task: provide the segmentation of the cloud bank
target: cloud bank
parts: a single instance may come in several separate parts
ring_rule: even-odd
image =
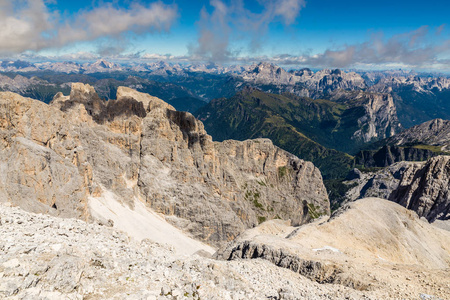
[[[304,53],[296,55],[288,53],[280,54],[272,56],[237,56],[229,59],[241,63],[247,63],[263,61],[271,62],[280,65],[302,67],[325,68],[393,68],[399,67],[417,69],[444,69],[448,70],[450,67],[450,39],[445,39],[444,29],[445,25],[442,25],[433,30],[426,26],[421,27],[413,31],[400,34],[387,38],[381,33],[372,35],[371,38],[364,42],[350,45],[345,45],[335,48],[330,48],[320,53]],[[444,38],[436,41],[435,37],[443,34]]]
[[[437,42],[432,41],[433,32],[430,31],[428,26],[423,26],[414,31],[393,36],[387,39],[381,34],[373,35],[371,39],[363,43],[345,46],[340,49],[329,49],[322,53],[314,55],[299,57],[299,60],[306,64],[315,66],[342,67],[349,67],[357,64],[364,65],[372,65],[395,64],[413,67],[424,67],[437,65],[445,63],[443,56],[450,55],[450,39],[444,40]],[[444,29],[440,27],[436,30],[440,32]]]
[[[200,42],[199,47],[212,57],[201,57],[206,60],[218,57],[226,60],[231,63],[252,63],[264,61],[280,65],[291,66],[298,68],[306,67],[319,68],[394,68],[429,69],[450,69],[450,41],[444,33],[444,24],[432,30],[426,25],[415,30],[387,38],[381,33],[372,35],[368,40],[361,43],[341,46],[337,48],[330,48],[320,53],[304,53],[296,55],[287,53],[270,56],[265,55],[253,56],[241,56],[230,51],[218,42],[210,44]],[[169,60],[186,60],[186,57],[160,56]],[[194,61],[198,58],[195,52],[189,59]],[[434,37],[440,35],[444,37],[438,41]],[[142,58],[158,57],[146,54]]]
[[[28,50],[35,51],[44,49],[59,48],[76,42],[97,40],[98,38],[118,36],[127,32],[142,34],[155,31],[162,31],[169,30],[177,16],[177,9],[175,5],[169,6],[159,2],[155,2],[146,6],[135,3],[126,9],[107,4],[88,11],[82,11],[75,15],[69,20],[61,20],[58,12],[49,11],[48,2],[43,0],[26,0],[22,1],[6,0],[0,0],[0,46],[0,53],[5,54],[21,53]]]
[[[413,31],[388,37],[382,33],[374,34],[364,42],[331,47],[320,53],[281,53],[271,56],[263,55],[264,35],[272,24],[278,23],[287,26],[295,23],[306,3],[305,0],[258,0],[259,8],[248,9],[242,0],[210,0],[209,5],[201,10],[199,20],[196,25],[198,30],[198,39],[188,46],[188,53],[179,57],[168,54],[147,53],[143,51],[128,53],[130,41],[127,37],[170,30],[178,16],[177,5],[166,5],[160,2],[143,5],[130,0],[131,5],[126,8],[118,6],[117,1],[73,14],[69,18],[63,19],[58,12],[51,9],[51,0],[0,0],[0,55],[31,60],[92,60],[100,58],[127,61],[138,61],[161,60],[179,62],[209,61],[223,63],[236,63],[245,64],[263,61],[298,68],[306,67],[319,68],[379,68],[450,69],[450,44],[449,31],[445,24],[431,28],[425,25]],[[40,50],[57,49],[79,42],[95,41],[96,50],[89,52],[84,49],[77,53],[48,57],[43,56]]]

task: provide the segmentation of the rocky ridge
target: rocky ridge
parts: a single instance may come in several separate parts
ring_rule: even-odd
[[[388,145],[394,145],[399,146],[419,144],[435,146],[440,147],[440,151],[446,151],[450,149],[450,120],[434,119],[415,126],[407,129],[389,138],[382,142]]]
[[[203,124],[188,113],[175,111],[173,107],[159,99],[124,87],[117,89],[117,100],[102,101],[90,85],[73,84],[70,96],[57,95],[50,105],[9,92],[0,94],[1,136],[1,156],[0,199],[34,212],[44,212],[66,217],[75,217],[88,220],[92,218],[89,199],[102,197],[111,191],[117,201],[133,209],[137,200],[158,212],[165,214],[168,221],[200,240],[217,245],[231,239],[245,229],[271,218],[291,219],[297,225],[307,222],[317,215],[329,213],[329,203],[319,170],[311,163],[303,161],[276,147],[268,140],[213,142],[203,129]]]
[[[22,92],[33,87],[33,86],[42,85],[51,85],[51,84],[44,80],[36,78],[36,77],[29,78],[19,75],[17,75],[13,78],[4,75],[0,75],[0,89],[15,92]]]
[[[304,69],[297,71],[287,72],[282,68],[272,64],[263,62],[251,66],[246,70],[241,73],[236,75],[245,81],[255,84],[282,86],[291,86],[294,88],[286,90],[300,96],[306,96],[315,99],[322,97],[336,90],[361,90],[366,88],[367,86],[364,80],[359,74],[352,72],[344,72],[338,69],[334,70],[325,69],[314,73],[308,69]]]
[[[378,83],[371,87],[371,90],[382,92],[389,92],[393,90],[397,90],[400,88],[408,88],[416,92],[423,93],[432,93],[438,91],[446,90],[450,89],[450,78],[442,77],[421,77],[414,75],[409,76],[390,76],[385,78],[381,78]]]
[[[28,72],[51,71],[71,74],[83,74],[117,72],[147,72],[153,75],[166,77],[171,76],[179,76],[184,77],[192,73],[219,74],[236,76],[249,83],[279,86],[292,86],[292,91],[301,96],[306,96],[317,98],[336,90],[367,90],[373,92],[389,93],[406,88],[416,92],[430,94],[450,89],[450,79],[440,74],[421,74],[399,70],[371,71],[344,71],[337,69],[333,70],[325,69],[314,72],[307,68],[296,70],[287,71],[281,67],[267,62],[262,62],[249,65],[240,65],[224,66],[212,63],[202,64],[191,64],[169,63],[165,61],[157,61],[122,64],[110,62],[102,58],[92,62],[80,63],[70,61],[33,63],[25,61],[0,61],[0,72]],[[152,56],[143,58],[154,59]],[[300,86],[294,88],[295,84]]]
[[[439,154],[429,149],[424,149],[412,147],[384,146],[378,150],[361,150],[355,157],[355,165],[360,166],[364,168],[381,167],[387,167],[397,162],[406,161],[424,161]]]
[[[361,198],[368,197],[379,197],[390,200],[416,212],[420,217],[424,217],[431,222],[438,220],[443,220],[445,221],[450,219],[450,198],[449,194],[450,176],[450,156],[436,156],[425,162],[399,162],[376,172],[363,173],[358,170],[355,178],[346,183],[355,186],[347,192],[346,197],[348,201],[354,201]]]
[[[443,154],[447,154],[450,144],[450,121],[439,119],[434,119],[407,129],[390,137],[367,146],[355,156],[355,164],[366,168],[375,167],[386,167],[396,162],[405,161],[424,161],[434,156]]]

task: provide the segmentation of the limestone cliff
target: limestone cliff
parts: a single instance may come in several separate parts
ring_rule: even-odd
[[[361,143],[366,143],[390,137],[399,132],[402,128],[397,116],[397,111],[394,103],[393,98],[390,94],[378,93],[373,93],[358,91],[351,91],[339,90],[332,95],[331,100],[341,103],[347,103],[348,105],[361,106],[365,110],[358,119],[358,130],[353,133],[352,139]]]
[[[34,212],[46,212],[67,217],[92,219],[89,205],[90,199],[101,197],[110,192],[121,202],[133,207],[136,201],[141,201],[158,212],[164,213],[171,223],[191,233],[194,237],[215,244],[234,238],[238,233],[268,219],[279,218],[292,220],[293,224],[302,224],[322,214],[329,214],[329,201],[319,170],[310,162],[306,162],[274,146],[270,140],[262,139],[240,142],[231,140],[220,143],[213,142],[203,128],[203,124],[189,113],[175,111],[173,107],[159,99],[121,86],[117,92],[117,100],[102,101],[91,86],[77,83],[72,85],[70,96],[56,95],[50,105],[12,93],[0,93],[1,174],[0,181],[0,201],[8,201]]]

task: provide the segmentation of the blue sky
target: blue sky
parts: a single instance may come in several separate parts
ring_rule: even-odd
[[[76,1],[46,0],[0,0],[0,56],[36,59],[50,59],[91,60],[102,57],[113,60],[148,60],[159,59],[184,62],[199,61],[212,61],[220,63],[246,63],[263,60],[285,65],[317,67],[366,68],[395,68],[399,67],[423,70],[450,70],[450,29],[449,25],[450,1],[383,0],[373,1],[340,0],[255,0],[249,1],[235,0],[171,1],[83,0]]]

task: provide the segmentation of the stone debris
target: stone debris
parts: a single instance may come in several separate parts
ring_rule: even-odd
[[[450,232],[436,228],[421,220],[415,213],[387,200],[372,198],[366,198],[348,204],[340,209],[327,220],[322,220],[298,227],[292,227],[279,220],[271,220],[245,232],[216,253],[217,258],[228,260],[243,259],[264,259],[280,267],[286,268],[320,283],[335,283],[363,291],[384,291],[394,299],[418,299],[421,293],[433,295],[446,299],[450,290]]]
[[[277,267],[264,260],[219,261],[195,255],[181,257],[176,255],[170,247],[145,240],[139,243],[132,240],[125,234],[112,228],[95,224],[89,224],[77,219],[64,219],[47,215],[28,213],[16,207],[10,207],[0,204],[1,225],[0,232],[0,299],[7,299],[196,299],[344,299],[379,299],[373,292],[367,291],[362,292],[338,285],[319,284],[289,270]]]

